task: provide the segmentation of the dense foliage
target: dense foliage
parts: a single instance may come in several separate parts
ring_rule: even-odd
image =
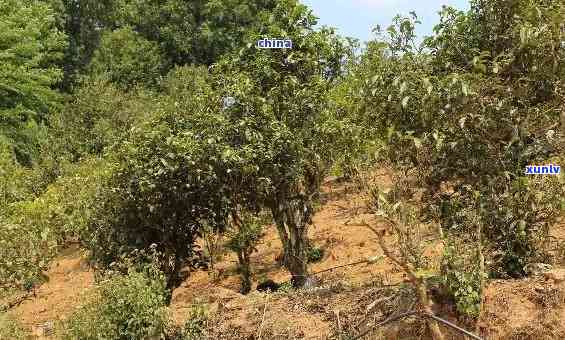
[[[92,238],[87,241],[95,256],[103,264],[108,265],[122,254],[137,248],[146,249],[154,243],[167,257],[165,272],[174,284],[178,271],[190,261],[196,259],[198,252],[194,245],[204,223],[223,228],[228,211],[226,207],[229,202],[229,188],[224,181],[228,175],[229,168],[225,167],[220,156],[227,153],[223,134],[226,123],[220,113],[220,101],[207,84],[206,70],[185,68],[175,70],[167,80],[166,94],[154,114],[142,122],[133,126],[126,139],[112,150],[110,160],[114,166],[103,205],[99,207],[97,217],[88,227]]]
[[[96,77],[105,77],[111,82],[127,89],[137,85],[148,87],[156,86],[165,66],[164,59],[157,43],[147,40],[134,31],[129,26],[106,33],[101,38],[100,45],[94,54],[94,56],[89,66],[89,72]]]
[[[0,211],[0,276],[1,280],[0,289],[12,287],[30,289],[38,282],[42,281],[42,272],[49,267],[50,260],[58,253],[58,246],[82,236],[86,239],[91,238],[85,231],[87,226],[94,217],[96,209],[99,204],[98,198],[109,173],[103,161],[89,160],[77,165],[68,166],[59,181],[49,186],[41,196],[35,198],[31,197],[8,205]]]
[[[164,334],[167,327],[168,319],[165,309],[166,294],[164,278],[154,277],[142,272],[131,271],[126,275],[112,276],[100,284],[90,302],[82,306],[66,321],[64,339],[141,339],[154,336],[160,336]]]
[[[65,35],[57,29],[53,11],[49,6],[33,1],[2,0],[0,4],[0,79],[0,134],[11,143],[18,161],[22,165],[30,166],[38,157],[40,140],[44,134],[42,127],[48,119],[48,114],[60,105],[60,94],[52,88],[62,78],[62,70],[55,65],[61,57],[65,46]]]
[[[382,38],[369,44],[367,51],[353,70],[345,86],[351,99],[343,104],[358,124],[368,127],[364,136],[384,141],[382,156],[409,176],[416,176],[424,195],[421,220],[437,222],[447,242],[454,244],[474,244],[483,251],[480,257],[467,247],[447,246],[444,274],[447,278],[447,288],[455,297],[462,312],[477,315],[481,285],[468,280],[480,280],[483,274],[475,271],[486,270],[492,276],[524,276],[527,263],[548,261],[549,228],[558,216],[564,192],[563,177],[528,177],[523,174],[528,164],[556,164],[563,161],[565,135],[559,130],[561,109],[565,101],[562,91],[564,75],[563,22],[565,7],[559,1],[521,1],[516,7],[505,1],[473,1],[471,10],[466,14],[447,7],[442,12],[442,19],[435,32],[421,47],[414,43],[415,16],[405,18],[399,17]],[[461,295],[461,288],[473,293]]]
[[[72,91],[80,81],[81,76],[91,68],[92,59],[99,59],[96,66],[129,73],[134,72],[145,80],[155,81],[156,70],[163,75],[173,67],[190,64],[209,65],[217,61],[223,54],[236,51],[241,47],[249,30],[261,26],[262,22],[257,19],[265,15],[276,6],[276,1],[270,0],[243,1],[239,0],[200,0],[194,1],[172,0],[158,1],[136,0],[42,0],[56,10],[57,27],[67,35],[67,45],[63,62],[64,78],[60,86],[64,91]],[[127,64],[138,57],[145,65],[145,69],[127,70]],[[113,66],[114,59],[108,59],[114,54],[120,61],[118,70]],[[125,43],[117,50],[111,51],[107,50],[120,42]],[[122,40],[128,37],[128,29],[135,35],[132,40]],[[137,50],[145,53],[129,53]],[[143,46],[150,48],[144,51]]]
[[[376,29],[377,38],[355,55],[356,42],[338,36],[332,28],[318,27],[314,14],[297,0],[205,0],[189,1],[103,0],[0,0],[0,290],[31,289],[41,283],[52,258],[72,241],[87,249],[100,283],[94,295],[65,325],[66,338],[138,339],[167,334],[168,319],[163,310],[181,279],[181,269],[207,266],[199,241],[205,232],[229,237],[224,246],[238,254],[243,294],[250,291],[253,281],[251,256],[266,224],[272,223],[278,231],[283,250],[281,257],[295,287],[303,286],[309,277],[308,262],[323,258],[323,249],[314,248],[307,237],[323,180],[331,171],[351,179],[365,167],[391,166],[395,171],[394,189],[387,193],[370,183],[370,211],[386,221],[397,242],[387,252],[410,276],[423,307],[428,309],[431,287],[466,316],[480,316],[485,279],[525,277],[528,264],[551,261],[549,230],[565,207],[564,176],[525,176],[525,167],[532,164],[563,164],[565,154],[565,5],[559,0],[473,0],[467,13],[445,6],[433,34],[418,45],[415,33],[417,15],[398,16],[387,30]],[[293,49],[259,49],[254,45],[259,38],[292,38]],[[427,232],[442,244],[441,260],[435,268],[425,254]],[[203,317],[197,312],[179,336],[200,337]],[[0,333],[18,328],[8,319],[0,319]],[[129,255],[151,252],[151,257],[139,256],[131,263]]]

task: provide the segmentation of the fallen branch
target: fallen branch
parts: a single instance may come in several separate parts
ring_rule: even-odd
[[[362,338],[370,333],[376,329],[385,325],[392,322],[417,314],[417,312],[416,311],[412,311],[410,312],[402,313],[396,316],[387,319],[375,325],[369,329],[353,338],[352,340],[357,340]]]
[[[424,281],[415,274],[415,270],[410,263],[392,253],[386,244],[384,238],[385,230],[379,230],[363,221],[361,225],[372,231],[377,237],[378,242],[385,255],[393,262],[403,269],[406,274],[416,290],[420,306],[425,314],[432,314],[432,302],[428,295],[427,288]],[[429,320],[427,324],[434,340],[444,340],[444,337],[439,328],[437,322]],[[391,228],[398,228],[395,222],[389,218],[384,217],[385,221],[389,224]]]
[[[393,317],[389,318],[384,321],[377,324],[360,334],[353,338],[352,340],[357,340],[362,338],[378,328],[383,326],[389,323],[403,319],[410,316],[417,316],[421,317],[430,318],[443,324],[473,339],[478,340],[483,340],[482,338],[458,326],[431,313],[421,313],[417,311],[412,311],[406,312]]]
[[[0,305],[0,312],[4,312],[18,306],[26,300],[30,298],[32,296],[30,295],[35,295],[35,293],[30,291],[24,294],[20,295],[15,298],[10,300],[5,303]]]
[[[482,338],[462,328],[461,328],[454,324],[448,321],[438,317],[436,315],[432,314],[423,314],[424,318],[425,317],[431,318],[439,322],[464,334],[473,339],[479,340],[483,340]]]
[[[335,312],[337,318],[338,328],[338,340],[341,340],[342,338],[341,324],[339,316],[339,310],[335,310],[334,312]]]
[[[363,264],[367,263],[368,264],[372,264],[376,262],[379,258],[377,257],[376,256],[377,260],[375,258],[371,258],[354,262],[342,265],[340,265],[328,268],[312,273],[311,273],[306,277],[317,275],[326,272],[341,268]],[[382,257],[383,256],[379,257],[382,258]],[[236,261],[231,261],[234,262]]]
[[[262,335],[262,331],[265,320],[266,313],[268,305],[269,297],[270,296],[268,293],[267,295],[264,308],[262,319],[259,329],[258,334],[258,340],[261,340]]]
[[[317,275],[326,272],[341,268],[363,264],[373,262],[369,259],[364,259],[366,260],[357,261],[355,262],[342,265],[340,265],[332,267],[316,272],[315,272],[310,275]]]
[[[373,308],[374,309],[376,305],[386,301],[390,300],[394,298],[394,296],[389,296],[387,297],[378,299],[374,301],[369,305],[367,307],[366,313],[362,320],[358,322],[355,326],[355,329],[359,329],[362,324],[365,323],[370,315],[369,312],[371,312]]]

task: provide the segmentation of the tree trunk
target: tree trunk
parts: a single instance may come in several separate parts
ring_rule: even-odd
[[[182,262],[178,255],[173,253],[166,257],[167,262],[169,262],[166,268],[165,274],[167,277],[167,289],[172,291],[180,285],[180,270],[182,266]],[[171,261],[169,260],[174,259]]]
[[[301,227],[294,225],[289,226],[290,234],[290,241],[288,249],[285,252],[285,267],[288,269],[292,276],[292,282],[294,287],[302,287],[308,275],[307,264],[307,258],[306,249],[307,243],[306,226]]]
[[[562,136],[560,137],[565,137],[565,107],[564,105],[561,109],[561,132]]]
[[[434,315],[432,308],[432,303],[429,297],[425,283],[421,280],[417,280],[413,283],[415,284],[419,302],[424,312],[429,315]],[[427,326],[434,340],[444,340],[445,338],[439,327],[438,323],[434,320],[427,318],[426,321]]]
[[[310,224],[312,215],[311,202],[302,198],[290,201],[278,200],[271,208],[283,247],[284,253],[284,259],[283,263],[292,276],[292,282],[294,287],[302,287],[308,276],[306,247],[308,243],[307,236],[308,225]]]
[[[239,269],[241,277],[242,285],[241,290],[241,294],[247,295],[251,290],[252,283],[251,278],[250,261],[249,254],[246,254],[244,250],[240,250],[237,255],[238,255],[239,265]]]

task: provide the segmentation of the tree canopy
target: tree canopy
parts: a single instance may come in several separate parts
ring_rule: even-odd
[[[65,34],[56,28],[55,14],[49,6],[33,1],[22,1],[2,0],[0,4],[0,71],[0,132],[9,139],[14,148],[15,155],[21,164],[30,166],[37,157],[39,150],[39,140],[42,134],[40,126],[47,121],[49,113],[61,106],[61,95],[52,88],[62,79],[62,71],[56,64],[61,59],[65,46]]]

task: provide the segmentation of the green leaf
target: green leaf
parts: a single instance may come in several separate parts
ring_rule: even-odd
[[[410,98],[410,96],[407,96],[403,98],[401,104],[403,108],[406,108],[408,105]]]
[[[407,90],[408,86],[407,82],[405,80],[401,85],[399,91],[401,95]]]
[[[464,96],[468,96],[469,92],[469,89],[467,83],[463,82],[462,83],[462,92]]]

